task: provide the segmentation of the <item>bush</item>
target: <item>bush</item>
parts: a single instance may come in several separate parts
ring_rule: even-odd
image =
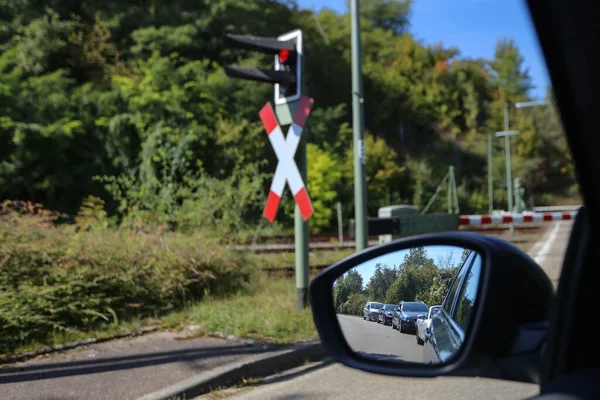
[[[362,315],[364,307],[367,301],[367,297],[362,294],[356,293],[349,296],[347,301],[342,305],[341,310],[341,314],[356,315]]]
[[[196,235],[188,237],[173,233],[162,235],[138,235],[133,233],[90,230],[77,232],[74,226],[68,225],[55,226],[52,222],[59,216],[51,213],[38,212],[39,207],[32,207],[30,212],[4,205],[0,213],[0,338],[0,353],[34,341],[46,343],[56,331],[87,331],[103,325],[116,323],[122,318],[156,316],[201,298],[208,293],[228,293],[244,286],[249,278],[243,257],[231,253],[228,248],[217,244],[214,239]]]

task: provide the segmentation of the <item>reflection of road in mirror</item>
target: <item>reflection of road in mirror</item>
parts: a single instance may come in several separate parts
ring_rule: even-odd
[[[337,316],[342,331],[349,345],[355,352],[364,357],[380,360],[423,363],[423,347],[418,345],[414,333],[401,333],[390,326],[364,320],[362,317],[338,314]]]

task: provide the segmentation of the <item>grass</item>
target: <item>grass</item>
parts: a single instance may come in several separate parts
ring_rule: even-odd
[[[202,301],[190,307],[181,313],[172,315],[166,319],[167,323],[177,321],[195,324],[209,331],[218,331],[222,333],[274,343],[291,343],[315,339],[318,337],[310,309],[308,308],[299,313],[296,309],[296,294],[295,283],[294,279],[268,278],[262,274],[257,274],[252,280],[250,286],[245,290],[235,295],[225,297],[215,296],[209,296]]]

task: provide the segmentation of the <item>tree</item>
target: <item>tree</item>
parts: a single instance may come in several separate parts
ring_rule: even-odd
[[[347,301],[341,305],[339,312],[344,314],[362,316],[364,307],[368,299],[364,294],[360,293],[354,293],[349,296]]]
[[[391,204],[397,204],[402,202],[398,193],[394,188],[401,186],[403,181],[405,168],[398,165],[398,154],[386,144],[385,140],[375,138],[368,133],[365,137],[365,148],[367,160],[365,173],[366,183],[369,195],[367,198],[367,206],[369,214],[373,214],[377,213],[378,208]],[[345,175],[344,180],[346,187],[351,188],[354,177],[353,172],[354,153],[352,147],[346,151],[343,171]]]
[[[443,268],[450,268],[454,267],[453,257],[454,251],[450,250],[443,256],[438,256],[438,259],[437,266],[442,269]]]
[[[336,280],[333,292],[335,309],[340,311],[342,305],[347,302],[348,298],[352,295],[357,294],[362,294],[363,290],[363,279],[356,269],[352,269],[344,275]]]
[[[212,218],[211,226],[236,226],[254,230],[262,220],[262,205],[277,161],[256,111],[273,97],[272,86],[228,79],[221,68],[226,64],[272,67],[272,56],[232,50],[224,43],[227,32],[272,37],[292,28],[302,28],[308,50],[306,61],[307,91],[316,101],[307,124],[308,154],[308,188],[317,211],[310,221],[316,231],[335,231],[335,202],[342,202],[344,216],[353,215],[353,158],[350,67],[351,63],[349,14],[323,9],[316,14],[289,1],[268,0],[158,1],[72,1],[0,0],[0,197],[41,202],[44,206],[75,215],[83,200],[91,195],[103,199],[110,217],[118,215],[119,221],[142,220],[148,225],[174,219],[186,229],[207,229],[205,222]],[[369,215],[375,215],[380,206],[408,203],[424,207],[451,165],[455,165],[462,212],[475,213],[487,210],[485,132],[503,129],[503,103],[526,100],[531,83],[525,60],[512,40],[499,40],[493,60],[463,58],[458,48],[423,43],[408,31],[411,1],[405,0],[361,0],[364,90],[365,104],[368,204]],[[550,107],[517,112],[510,110],[511,129],[521,130],[513,159],[513,168],[536,203],[548,204],[578,195],[572,165],[557,112]],[[277,229],[292,231],[294,200],[287,189],[282,197]],[[226,213],[227,202],[214,193],[235,193],[234,185],[242,182],[240,210]],[[502,157],[494,157],[493,173],[498,182],[504,181],[505,167]],[[498,185],[493,198],[503,203],[507,192]],[[442,195],[430,211],[446,210]],[[503,151],[502,142],[494,141],[494,151]],[[257,179],[246,176],[251,169]]]
[[[523,100],[528,97],[528,92],[532,87],[531,79],[528,69],[523,69],[524,58],[521,54],[513,39],[507,39],[505,38],[498,41],[495,52],[494,60],[490,62],[490,67],[492,71],[492,81],[499,93],[503,102],[514,102]]]
[[[438,305],[442,303],[449,289],[452,282],[459,270],[459,266],[455,267],[440,269],[438,275],[433,278],[431,285],[423,295],[421,299],[429,305]]]
[[[315,213],[311,219],[311,228],[316,232],[326,229],[331,226],[336,215],[334,212],[336,202],[340,200],[339,193],[342,181],[343,171],[343,165],[335,158],[335,154],[326,151],[311,143],[307,144],[307,157],[308,167],[307,176],[308,188],[315,211]]]
[[[434,264],[433,259],[429,258],[425,247],[416,247],[410,249],[404,257],[399,269],[400,272],[397,277],[386,292],[385,301],[389,303],[397,303],[402,300],[407,301],[413,301],[418,300],[425,296],[435,277],[439,274],[438,267]]]
[[[366,289],[370,301],[384,302],[385,300],[388,289],[397,278],[399,273],[398,269],[394,267],[391,268],[386,265],[376,264],[375,270],[368,283]]]
[[[471,254],[473,250],[466,248],[464,248],[461,254],[461,261],[460,259],[459,265],[461,265],[466,261],[467,257]]]
[[[401,266],[402,269],[410,267],[414,267],[419,268],[425,267],[434,266],[433,260],[426,255],[428,254],[426,248],[421,246],[422,247],[416,247],[409,249],[409,251],[404,257]]]
[[[361,17],[369,21],[372,28],[378,28],[384,30],[390,30],[397,34],[405,32],[409,25],[408,17],[410,12],[411,0],[364,0],[360,2],[360,11]]]
[[[415,301],[420,300],[425,301],[426,305],[430,301],[428,293],[437,276],[439,275],[440,271],[433,263],[419,267],[414,265],[409,265],[403,268],[397,279],[392,284],[387,292],[385,302],[396,304],[401,301]]]

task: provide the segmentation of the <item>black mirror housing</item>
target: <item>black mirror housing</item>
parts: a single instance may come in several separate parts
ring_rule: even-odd
[[[321,339],[332,358],[347,366],[369,372],[388,375],[414,377],[431,377],[447,375],[476,376],[539,383],[538,365],[547,332],[548,323],[555,294],[554,288],[548,276],[534,260],[518,248],[498,238],[467,232],[449,232],[415,236],[398,240],[368,249],[337,262],[320,273],[310,284],[309,293],[314,320]],[[356,354],[349,346],[339,325],[333,303],[332,291],[335,280],[353,267],[385,254],[414,247],[445,245],[463,247],[477,251],[482,256],[482,271],[480,279],[478,298],[468,335],[459,353],[446,364],[399,364],[384,360],[373,360]],[[514,369],[515,363],[505,362],[514,358],[519,359],[520,368]]]

